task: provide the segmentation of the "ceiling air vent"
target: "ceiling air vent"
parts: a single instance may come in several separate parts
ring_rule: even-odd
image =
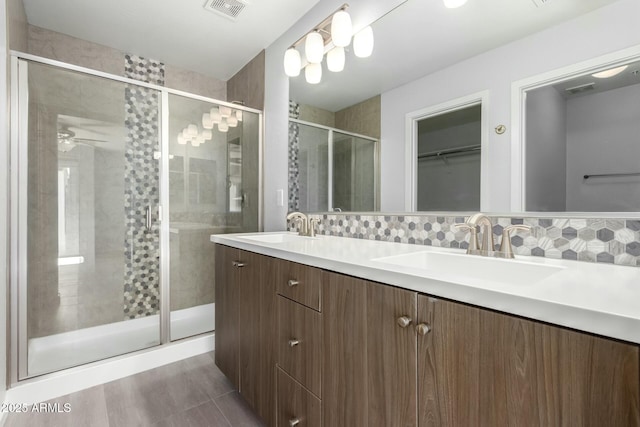
[[[544,6],[553,1],[554,0],[532,0],[532,1],[536,7],[540,7]]]
[[[566,87],[565,92],[572,95],[575,94],[584,92],[589,91],[594,89],[595,83],[591,82],[592,83],[589,83],[573,87],[567,88]]]
[[[225,17],[232,20],[236,20],[239,15],[243,10],[247,4],[244,0],[207,0],[204,6],[205,9]]]

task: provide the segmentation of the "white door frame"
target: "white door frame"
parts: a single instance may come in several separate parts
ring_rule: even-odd
[[[477,105],[481,105],[481,157],[480,210],[486,211],[488,204],[488,132],[488,122],[489,91],[486,90],[407,113],[405,117],[406,128],[405,147],[405,210],[409,212],[417,211],[417,167],[418,121],[431,117],[436,116]]]
[[[511,212],[524,212],[526,197],[526,163],[525,159],[526,147],[526,93],[530,90],[568,80],[581,75],[594,73],[640,59],[640,44],[633,47],[621,50],[557,69],[513,82],[511,88],[511,127],[512,131],[511,152]]]

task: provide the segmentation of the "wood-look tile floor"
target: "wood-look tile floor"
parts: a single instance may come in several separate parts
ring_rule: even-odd
[[[69,413],[12,413],[7,416],[6,427],[121,427],[143,426],[166,427],[202,427],[206,426],[223,427],[250,427],[263,425],[238,393],[234,391],[231,384],[215,365],[212,352],[197,356],[51,400],[47,403],[58,403],[61,408],[67,403],[71,405]]]

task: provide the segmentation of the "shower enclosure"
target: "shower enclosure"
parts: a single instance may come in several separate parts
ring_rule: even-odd
[[[309,212],[338,211],[365,212],[379,210],[379,141],[374,138],[300,120],[289,118],[289,210]]]
[[[12,374],[15,381],[159,345],[214,330],[214,253],[208,236],[217,233],[257,231],[261,229],[260,193],[262,112],[256,110],[27,55],[20,54],[12,58],[12,311]]]

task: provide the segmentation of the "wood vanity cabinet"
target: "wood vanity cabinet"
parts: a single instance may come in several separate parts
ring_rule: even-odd
[[[418,295],[418,322],[430,325],[430,332],[423,336],[418,336],[418,410],[419,426],[640,426],[640,355],[638,346],[450,301]]]
[[[639,346],[422,294],[416,292],[222,246],[216,244],[216,362],[267,425],[289,426],[362,427],[535,426],[640,426],[640,355]]]
[[[275,360],[276,350],[276,293],[275,288],[277,264],[273,258],[217,244],[216,249],[215,281],[216,303],[215,362],[222,372],[228,377],[257,415],[269,425],[275,425],[275,402],[276,380]]]
[[[413,320],[416,316],[416,292],[390,287],[343,275],[330,273],[323,284],[323,295],[324,358],[323,367],[323,408],[324,426],[416,426],[416,339]],[[403,328],[397,323],[399,318],[406,318],[409,322]]]
[[[337,274],[330,274],[323,286],[323,321],[325,341],[323,375],[323,414],[325,426],[576,426],[640,426],[640,358],[637,346],[590,335],[446,300],[433,298],[410,291]]]

